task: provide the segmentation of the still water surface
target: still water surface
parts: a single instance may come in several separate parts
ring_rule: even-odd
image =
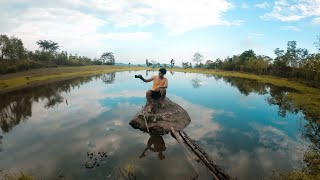
[[[197,174],[188,162],[181,148],[170,135],[162,136],[165,144],[161,144],[162,140],[152,138],[147,134],[131,128],[128,123],[135,114],[145,103],[145,91],[151,88],[152,83],[144,83],[134,78],[134,74],[141,74],[148,77],[156,75],[157,71],[142,71],[138,72],[121,72],[77,79],[26,89],[2,95],[0,105],[0,134],[3,138],[0,147],[0,169],[18,169],[39,179],[119,179],[129,175],[138,179],[190,179]],[[301,138],[300,128],[306,121],[303,114],[294,108],[289,100],[285,98],[286,93],[291,90],[237,78],[226,78],[197,74],[167,72],[167,77],[169,81],[167,96],[187,110],[192,120],[190,124],[185,130],[191,138],[195,139],[202,148],[206,150],[223,169],[233,177],[241,179],[258,179],[269,177],[275,171],[285,172],[301,166],[303,152],[307,144],[305,139]],[[165,159],[159,160],[159,152],[147,150],[144,157],[139,157],[147,146],[148,141],[159,145]],[[199,179],[210,179],[210,175],[201,164],[196,164],[200,175]],[[86,164],[93,165],[97,161],[93,168],[86,168]],[[107,156],[102,156],[100,152],[105,152]],[[94,153],[91,157],[88,153]]]

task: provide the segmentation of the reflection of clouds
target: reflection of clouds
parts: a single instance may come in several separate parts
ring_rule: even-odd
[[[122,98],[139,97],[145,97],[145,94],[146,90],[131,90],[133,91],[126,90],[122,90],[124,91],[120,91],[115,93],[107,93],[102,97],[105,98]]]
[[[238,95],[240,96],[239,101],[240,105],[249,109],[254,109],[258,108],[255,106],[251,106],[253,105],[249,102],[253,99],[255,99],[259,98],[259,97],[252,93],[251,93],[247,96],[246,96],[242,94]]]
[[[288,121],[283,118],[281,120],[280,118],[278,119],[271,118],[270,121],[275,124],[280,125],[287,125],[288,123]]]
[[[257,146],[250,152],[242,150],[241,149],[236,153],[229,151],[224,147],[220,148],[219,145],[212,145],[210,148],[214,155],[215,159],[222,167],[226,167],[227,172],[236,177],[240,179],[258,179],[265,178],[271,174],[273,170],[283,170],[281,171],[290,170],[296,168],[300,166],[304,150],[306,149],[307,145],[300,145],[303,143],[289,137],[282,131],[271,126],[264,126],[256,123],[252,123],[249,125],[253,128],[254,132],[247,132],[248,137],[253,138],[257,137],[259,142],[262,146]]]
[[[210,134],[210,137],[215,136],[218,132],[222,130],[222,126],[212,120],[212,118],[216,111],[212,109],[207,108],[200,105],[196,105],[189,102],[180,97],[174,95],[173,100],[187,111],[191,119],[191,122],[187,128],[187,132],[190,136],[196,140],[198,140]]]
[[[120,117],[120,118],[125,116],[126,117],[135,115],[142,107],[144,105],[131,104],[127,102],[123,102],[125,103],[118,103],[116,107],[117,108],[113,108],[112,113],[113,114],[115,115],[113,116],[119,117]],[[128,120],[132,120],[130,119],[132,118],[128,119]]]
[[[215,110],[215,113],[213,114],[217,115],[221,115],[229,117],[235,119],[236,118],[236,114],[235,113],[231,111],[219,110]]]
[[[72,175],[79,174],[80,165],[85,158],[86,151],[105,151],[113,158],[108,162],[125,167],[130,162],[133,156],[139,160],[135,165],[146,177],[152,177],[156,173],[166,177],[184,174],[188,171],[182,150],[175,140],[166,134],[165,142],[167,147],[165,160],[160,162],[151,160],[157,156],[151,152],[146,159],[141,160],[137,157],[145,147],[148,140],[148,135],[132,129],[128,124],[133,115],[141,108],[141,104],[134,104],[127,102],[118,103],[111,107],[106,107],[101,101],[107,104],[108,99],[113,99],[112,104],[119,98],[145,97],[145,90],[130,91],[126,90],[115,92],[107,92],[105,86],[94,85],[88,86],[84,85],[68,94],[61,94],[68,100],[69,105],[62,103],[50,109],[44,109],[45,101],[41,100],[33,105],[33,115],[30,120],[15,129],[13,134],[6,139],[6,149],[0,162],[0,167],[26,167],[37,174],[42,173],[45,177],[51,175],[55,178],[57,168],[63,169]],[[193,139],[198,140],[201,146],[211,154],[216,162],[224,168],[228,173],[241,179],[258,179],[263,174],[267,174],[275,169],[292,168],[300,160],[299,151],[296,147],[300,143],[289,137],[283,132],[271,126],[264,126],[257,124],[250,124],[251,130],[247,132],[239,128],[227,129],[215,121],[215,116],[219,115],[233,118],[237,115],[232,112],[212,109],[192,103],[180,97],[175,96],[171,98],[188,112],[192,120],[186,131]],[[224,141],[226,137],[220,136],[229,131],[243,134],[247,137],[239,140],[250,141],[248,151],[237,147],[228,147],[233,142]],[[196,78],[195,74],[177,74],[173,77],[180,79],[188,76]],[[245,104],[249,102],[250,95],[244,99]],[[176,169],[171,167],[184,167]],[[119,87],[115,83],[113,87]],[[127,77],[122,78],[127,81]]]
[[[35,123],[46,123],[45,129],[51,130],[52,126],[50,125],[54,125],[54,129],[58,128],[63,126],[74,127],[89,120],[98,116],[102,113],[110,110],[110,108],[102,105],[99,101],[103,95],[102,91],[95,90],[94,96],[87,96],[88,92],[86,89],[82,90],[82,89],[74,90],[74,93],[66,95],[67,94],[62,94],[62,96],[68,96],[68,106],[64,103],[60,104],[60,105],[50,109],[44,111],[44,107],[45,101],[39,101],[38,103],[34,103],[32,109],[33,115],[28,121]]]
[[[257,131],[259,135],[259,142],[263,144],[265,146],[270,148],[285,149],[292,149],[298,146],[301,143],[299,143],[295,141],[290,138],[280,130],[275,128],[271,126],[264,126],[254,123],[250,123],[250,125],[253,129]]]

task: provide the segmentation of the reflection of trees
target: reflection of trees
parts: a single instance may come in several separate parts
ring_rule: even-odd
[[[194,88],[198,88],[201,87],[201,80],[196,77],[197,78],[195,78],[191,80],[192,84],[192,85]]]
[[[223,77],[224,81],[231,84],[231,86],[237,87],[239,91],[243,94],[247,96],[252,93],[256,93],[260,95],[264,95],[269,93],[270,95],[271,96],[267,97],[267,101],[270,105],[274,105],[278,106],[279,110],[278,114],[282,117],[285,117],[287,112],[294,113],[298,113],[302,109],[295,106],[293,101],[288,97],[288,92],[290,92],[294,91],[293,89],[281,87],[276,86],[268,84],[257,82],[259,81],[245,79],[241,78],[227,77]]]
[[[44,108],[51,108],[58,104],[62,103],[64,99],[61,95],[61,93],[66,92],[67,94],[70,90],[80,86],[81,85],[90,81],[94,78],[100,77],[96,76],[94,77],[86,77],[69,80],[50,84],[41,86],[27,88],[20,90],[0,95],[0,126],[3,132],[9,132],[13,127],[17,125],[22,121],[26,120],[32,116],[32,106],[33,102],[37,102],[41,100],[45,102]]]
[[[19,124],[21,120],[25,120],[28,117],[32,115],[32,109],[31,111],[32,103],[32,102],[30,98],[28,97],[23,97],[20,99],[16,101],[13,101],[4,106],[1,104],[7,100],[8,99],[0,97],[3,101],[2,100],[0,107],[1,107],[0,114],[0,125],[1,129],[5,132],[9,132],[15,125]]]
[[[148,77],[150,70],[146,70],[146,77]]]
[[[302,133],[303,137],[307,139],[310,142],[309,149],[305,152],[304,157],[304,161],[307,167],[303,169],[303,173],[308,175],[309,176],[318,176],[319,178],[320,170],[320,126],[319,122],[312,121],[308,121],[307,123],[303,125]]]
[[[223,77],[223,80],[226,82],[231,84],[231,86],[237,87],[240,92],[245,95],[248,96],[249,94],[254,92],[259,94],[262,95],[266,94],[267,92],[267,87],[269,87],[265,84],[257,82],[258,81],[243,79],[244,78],[239,78]]]
[[[302,172],[305,176],[303,177],[314,179],[318,179],[320,172],[320,119],[316,119],[319,117],[319,114],[313,115],[302,107],[297,107],[292,100],[288,97],[288,93],[295,90],[291,89],[258,82],[257,81],[231,77],[223,77],[224,81],[231,84],[231,86],[237,87],[239,91],[243,94],[247,96],[251,93],[257,93],[262,95],[267,94],[271,94],[267,98],[267,102],[271,105],[276,105],[279,109],[279,115],[285,117],[287,112],[293,113],[297,113],[301,110],[306,116],[306,123],[302,123],[302,135],[310,144],[308,151],[304,155],[304,161],[306,164],[306,168],[303,169]]]
[[[267,98],[268,103],[272,105],[277,105],[279,108],[279,113],[278,111],[279,116],[284,117],[286,116],[286,112],[297,113],[298,113],[299,109],[296,108],[292,100],[288,98],[287,94],[288,94],[286,90],[283,88],[277,87],[273,87],[271,88],[270,89],[270,97]]]
[[[309,140],[312,144],[312,149],[316,150],[320,152],[320,126],[319,122],[309,121],[304,125],[303,133],[302,133],[305,138]]]
[[[107,74],[103,74],[101,77],[102,81],[107,84],[113,84],[115,80],[115,73],[111,73]]]

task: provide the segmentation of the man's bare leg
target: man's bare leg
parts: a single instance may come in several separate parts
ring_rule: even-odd
[[[148,109],[148,112],[152,112],[151,111],[153,107],[151,99],[151,91],[150,90],[146,92],[147,105],[146,105]]]
[[[161,96],[160,99],[161,107],[164,108],[164,101],[166,94],[166,89],[160,89]]]

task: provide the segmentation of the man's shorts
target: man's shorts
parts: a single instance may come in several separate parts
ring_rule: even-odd
[[[154,99],[158,99],[162,96],[161,95],[160,91],[154,91],[150,90],[151,92],[151,97]]]

